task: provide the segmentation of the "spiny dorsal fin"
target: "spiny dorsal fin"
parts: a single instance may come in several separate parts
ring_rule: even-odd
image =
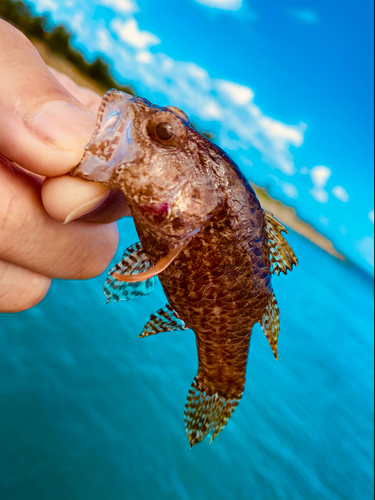
[[[120,300],[127,301],[140,296],[150,294],[154,289],[154,277],[147,280],[133,283],[128,283],[117,280],[112,274],[138,274],[150,269],[151,263],[139,242],[126,249],[123,253],[123,257],[122,261],[112,268],[109,273],[104,286],[104,293],[107,298],[107,303],[111,301],[116,302]]]
[[[139,338],[145,337],[162,332],[183,330],[190,329],[177,315],[177,314],[168,303],[166,306],[160,309],[155,313],[150,316],[142,332],[139,336]]]
[[[296,256],[289,244],[281,233],[284,232],[289,233],[286,229],[270,212],[264,211],[265,228],[267,233],[268,239],[269,258],[271,266],[271,272],[279,275],[282,271],[285,275],[288,270],[292,271],[292,266],[299,264]]]
[[[259,322],[265,334],[274,354],[276,360],[278,359],[277,346],[278,339],[279,333],[279,308],[275,297],[273,293],[272,293],[265,311],[262,318]]]

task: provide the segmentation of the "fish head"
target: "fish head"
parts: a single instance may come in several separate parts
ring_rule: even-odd
[[[215,146],[190,126],[188,118],[184,112],[174,107],[162,107],[154,105],[142,98],[132,96],[120,91],[112,90],[105,93],[98,115],[98,122],[92,138],[85,148],[85,152],[81,162],[72,170],[72,175],[99,182],[112,188],[120,188],[134,216],[156,233],[171,237],[183,238],[197,232],[223,202],[223,196],[217,178],[210,167],[206,151]]]

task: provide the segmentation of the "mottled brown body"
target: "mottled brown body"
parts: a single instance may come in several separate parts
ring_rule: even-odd
[[[245,196],[252,200],[252,204],[235,212],[232,206],[224,206],[210,219],[189,244],[164,272],[158,276],[170,304],[180,317],[196,334],[199,365],[197,379],[209,394],[217,393],[226,398],[240,398],[244,388],[248,352],[251,330],[254,324],[261,319],[269,301],[270,291],[269,261],[264,259],[263,247],[266,236],[260,206],[254,194],[250,192]],[[143,230],[143,226],[135,220],[137,230],[143,247],[154,264],[166,253],[162,243]],[[258,211],[259,216],[254,224],[254,215]]]
[[[293,252],[280,233],[286,229],[261,208],[254,192],[237,167],[223,151],[189,126],[187,118],[178,108],[159,108],[140,98],[132,98],[111,90],[104,98],[99,114],[97,129],[82,161],[73,174],[92,180],[98,180],[111,187],[121,189],[131,210],[142,247],[131,248],[134,254],[125,256],[123,262],[110,272],[106,293],[110,300],[120,300],[122,282],[151,279],[152,271],[145,271],[145,258],[157,269],[160,262],[166,261],[159,278],[169,302],[168,309],[149,319],[142,336],[172,329],[180,322],[182,328],[191,328],[196,336],[199,365],[198,373],[190,389],[185,411],[185,423],[191,445],[201,440],[210,432],[214,437],[222,430],[240,399],[244,390],[248,352],[252,327],[259,321],[275,354],[279,329],[277,304],[271,285],[271,272],[285,272],[298,262]]]

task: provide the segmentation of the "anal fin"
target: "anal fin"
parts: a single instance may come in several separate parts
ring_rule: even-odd
[[[271,347],[273,352],[276,359],[278,359],[277,346],[278,339],[279,333],[279,308],[275,297],[273,293],[272,293],[265,311],[262,318],[259,322],[266,337]]]
[[[129,283],[118,280],[116,277],[125,274],[139,274],[151,268],[151,263],[148,257],[139,242],[126,249],[123,253],[123,257],[122,261],[112,268],[109,273],[104,286],[104,293],[107,298],[107,303],[111,301],[116,302],[120,300],[126,301],[144,295],[150,294],[154,289],[154,277],[144,281]]]
[[[183,330],[190,329],[177,315],[177,314],[169,304],[168,304],[151,315],[148,320],[142,332],[139,336],[139,338],[145,337],[162,332]]]

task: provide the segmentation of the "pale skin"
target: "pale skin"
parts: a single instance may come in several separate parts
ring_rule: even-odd
[[[116,250],[118,242],[118,234],[115,221],[130,213],[121,194],[111,192],[101,185],[70,177],[67,173],[81,160],[85,144],[90,140],[95,124],[95,116],[102,97],[92,91],[78,86],[66,76],[47,67],[30,41],[19,31],[4,21],[0,20],[0,304],[0,312],[16,312],[28,309],[39,303],[47,293],[53,278],[68,279],[87,279],[98,275],[106,269]]]

